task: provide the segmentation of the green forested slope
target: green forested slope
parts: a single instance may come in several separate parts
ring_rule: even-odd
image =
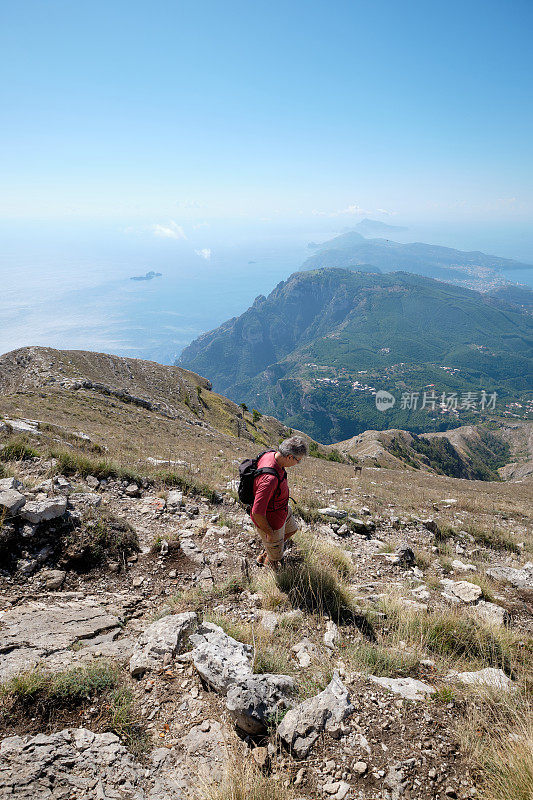
[[[518,308],[501,302],[496,305],[484,294],[408,273],[374,274],[341,269],[322,269],[296,273],[276,287],[267,298],[260,298],[245,313],[193,342],[183,353],[179,363],[209,378],[218,391],[274,415],[322,440],[330,442],[351,436],[368,427],[400,427],[421,431],[466,422],[469,417],[432,419],[425,411],[395,407],[385,414],[377,411],[371,389],[353,389],[354,380],[375,389],[386,389],[399,395],[405,390],[420,390],[432,383],[438,392],[497,391],[502,399],[517,397],[531,388],[532,340],[531,317]]]

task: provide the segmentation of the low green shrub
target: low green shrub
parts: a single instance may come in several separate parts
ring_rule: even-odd
[[[140,549],[138,537],[134,529],[126,520],[120,519],[107,512],[90,513],[84,518],[79,526],[72,527],[64,538],[64,551],[63,558],[73,568],[83,571],[93,568],[109,558],[120,562]]]

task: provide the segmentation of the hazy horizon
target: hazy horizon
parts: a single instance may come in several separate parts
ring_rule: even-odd
[[[372,4],[356,0],[253,4],[238,0],[171,1],[97,0],[88,5],[62,0],[22,0],[1,7],[0,58],[3,69],[2,181],[0,188],[0,277],[2,281],[0,351],[32,344],[100,350],[170,361],[198,334],[245,310],[259,292],[265,294],[303,264],[309,240],[324,241],[368,218],[409,228],[389,238],[450,246],[533,263],[533,163],[530,131],[533,118],[529,40],[533,7],[523,0],[505,6],[495,0],[437,3],[384,1]],[[508,279],[531,283],[529,270],[508,273]],[[163,273],[151,281],[129,281],[151,270]]]
[[[41,345],[64,349],[94,350],[172,363],[184,347],[198,335],[245,311],[258,294],[268,294],[276,284],[298,269],[310,254],[309,241],[321,242],[355,226],[320,220],[301,222],[299,227],[264,222],[260,225],[210,225],[196,231],[184,229],[181,237],[154,235],[151,225],[72,225],[59,227],[44,223],[33,227],[31,236],[27,236],[28,224],[2,225],[4,247],[0,256],[3,285],[2,319],[0,341],[1,353],[27,345]],[[526,228],[484,228],[469,226],[466,230],[408,225],[406,220],[395,219],[387,222],[408,228],[390,235],[395,241],[421,241],[471,249],[533,263],[533,238]],[[504,278],[533,286],[533,269],[505,272]],[[131,281],[151,270],[163,275],[150,281]]]

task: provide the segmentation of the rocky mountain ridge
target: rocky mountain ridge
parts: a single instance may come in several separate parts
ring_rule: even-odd
[[[186,392],[206,402],[203,418],[176,399],[171,406],[183,419],[117,395],[70,384],[83,379],[146,400],[169,401],[162,388],[150,394],[150,380],[186,380],[183,370],[96,355],[92,373],[88,354],[31,351],[29,366],[43,364],[49,374],[24,377],[18,354],[8,354],[0,406],[5,420],[0,433],[0,506],[0,796],[82,800],[89,796],[127,800],[222,800],[229,792],[280,800],[340,800],[485,799],[490,775],[475,753],[495,738],[493,729],[483,732],[482,718],[493,719],[518,750],[523,736],[521,725],[509,729],[509,702],[527,713],[533,605],[531,483],[462,480],[419,470],[365,464],[357,476],[351,464],[310,457],[290,471],[289,480],[301,529],[277,576],[255,566],[260,544],[249,518],[234,499],[236,464],[260,443],[214,426],[225,418],[220,408],[242,413],[249,436],[270,436],[273,444],[288,430],[274,420],[259,419],[209,390],[192,373]],[[468,736],[470,714],[476,719],[475,751]],[[130,382],[115,376],[125,367],[134,375]]]

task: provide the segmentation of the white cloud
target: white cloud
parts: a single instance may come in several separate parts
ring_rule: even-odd
[[[177,201],[176,206],[183,209],[198,209],[202,207],[202,205],[200,202],[193,200],[189,200],[185,200]]]
[[[379,208],[375,210],[379,211],[377,212],[384,214],[388,216],[393,216],[397,214],[399,212],[387,210]]]
[[[210,260],[211,256],[211,249],[209,248],[204,248],[199,250],[195,250],[195,253],[206,260]]]
[[[330,212],[325,211],[313,210],[311,214],[318,216],[334,217],[343,216],[363,216],[372,214],[372,211],[364,209],[355,203],[349,205],[343,209]]]
[[[164,225],[160,224],[155,224],[152,226],[152,230],[155,236],[179,240],[180,239],[188,239],[182,227],[175,222],[171,220],[168,224]]]

